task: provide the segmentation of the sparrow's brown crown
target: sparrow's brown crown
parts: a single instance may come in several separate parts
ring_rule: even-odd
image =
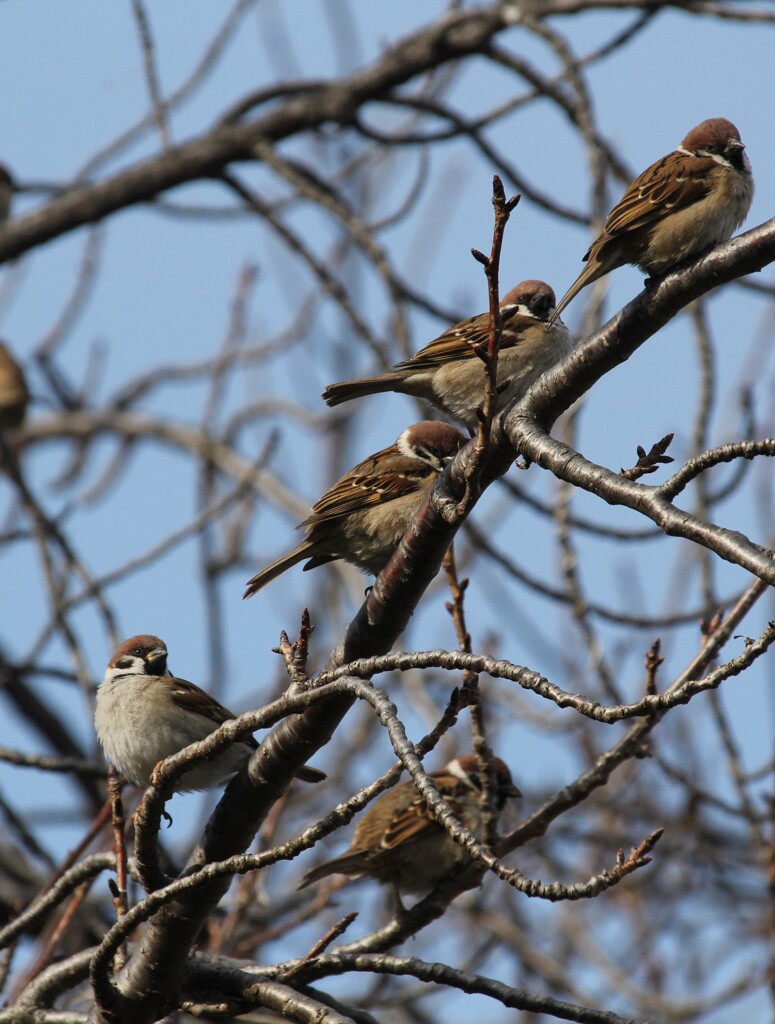
[[[143,670],[146,674],[161,675],[166,673],[167,650],[166,645],[159,637],[148,634],[140,634],[127,639],[119,646],[108,664],[108,668],[128,668],[135,667],[139,658],[143,663]]]
[[[681,148],[691,152],[702,150],[721,151],[730,145],[736,149],[744,148],[739,132],[735,125],[725,118],[711,118],[702,122],[690,131],[681,142]]]
[[[454,427],[444,422],[424,420],[414,424],[404,430],[397,440],[396,445],[399,451],[408,457],[418,458],[432,466],[436,471],[441,472],[466,442],[466,438]]]
[[[719,160],[744,173],[751,173],[744,154],[745,147],[736,126],[725,118],[711,118],[695,127],[682,141],[680,149],[696,156]]]
[[[518,284],[508,292],[501,301],[501,307],[516,306],[526,307],[529,313],[539,319],[546,320],[556,305],[556,298],[554,290],[546,282],[536,279],[528,279]]]

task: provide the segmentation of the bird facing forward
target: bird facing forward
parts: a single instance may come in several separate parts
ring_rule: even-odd
[[[104,678],[97,691],[95,713],[95,724],[98,737],[106,756],[135,786],[148,787],[156,764],[191,744],[204,739],[225,722],[236,716],[198,686],[168,673],[166,644],[156,636],[143,634],[129,638],[120,645],[107,665]],[[252,736],[229,746],[215,758],[201,763],[180,777],[174,788],[179,792],[207,789],[221,784],[245,765],[258,745]],[[305,765],[296,776],[307,782],[322,782],[326,774]]]
[[[455,870],[470,861],[469,855],[434,818],[412,781],[408,780],[397,785],[376,800],[359,820],[351,846],[343,855],[322,863],[306,873],[298,887],[303,888],[329,875],[342,874],[353,878],[370,877],[408,893],[428,892]],[[481,831],[481,803],[482,787],[477,756],[468,754],[450,761],[442,770],[429,773],[439,791],[463,825],[476,834]],[[509,798],[521,796],[505,763],[495,756],[493,763],[496,779],[495,805],[499,815]]]
[[[582,288],[624,264],[633,264],[655,278],[663,277],[670,269],[728,239],[746,218],[753,198],[754,184],[750,166],[737,128],[725,118],[713,118],[704,121],[689,132],[678,148],[653,164],[631,183],[622,198],[609,214],[602,231],[583,258],[587,265],[560,302],[551,318],[555,319]]]
[[[368,573],[376,575],[384,568],[441,472],[466,442],[466,438],[449,424],[432,421],[421,421],[405,429],[392,445],[372,455],[348,471],[314,504],[310,516],[299,525],[307,529],[304,542],[249,579],[244,597],[248,598],[295,564],[309,558],[304,570],[341,558]]]
[[[485,365],[476,353],[476,347],[488,344],[491,317],[488,311],[456,324],[410,358],[397,364],[392,371],[378,376],[345,381],[329,385],[322,394],[328,406],[335,406],[352,399],[383,392],[396,392],[423,398],[472,429],[478,425],[477,411],[484,399]],[[502,409],[514,399],[522,396],[541,374],[564,357],[572,348],[569,332],[561,321],[551,322],[556,300],[553,289],[543,281],[527,280],[513,288],[501,302],[500,311],[503,325],[498,361],[497,382],[503,389],[498,396],[497,409]]]

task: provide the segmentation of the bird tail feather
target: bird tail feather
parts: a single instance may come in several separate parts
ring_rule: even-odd
[[[331,407],[335,406],[354,399],[374,394],[401,390],[395,386],[404,380],[404,375],[400,373],[387,373],[379,376],[343,381],[329,385],[322,394],[324,401]]]
[[[306,540],[295,548],[281,557],[252,577],[247,583],[243,599],[247,599],[253,596],[260,590],[288,569],[302,561],[314,553],[314,545]]]
[[[353,874],[349,869],[358,865],[362,858],[362,854],[345,854],[340,857],[324,862],[308,871],[303,877],[296,889],[301,890],[325,877],[335,874]]]

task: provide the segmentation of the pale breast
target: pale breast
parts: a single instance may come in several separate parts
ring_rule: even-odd
[[[347,540],[348,554],[344,553],[344,543],[339,545],[338,555],[367,572],[376,575],[382,570],[414,518],[425,496],[430,490],[435,480],[434,475],[417,481],[418,487],[413,493],[360,513],[349,516],[342,524],[343,533]]]
[[[149,680],[144,676],[123,676],[102,683],[97,692],[95,710],[95,728],[106,757],[135,785],[146,787],[158,762],[177,753],[187,745],[205,738],[216,726],[199,716],[167,716],[160,714],[148,696]],[[176,787],[178,791],[198,790],[216,785],[238,771],[251,755],[251,747],[245,743],[237,743],[227,748],[218,758],[205,762],[182,776]]]
[[[677,264],[728,239],[746,218],[753,196],[753,183],[750,177],[734,170],[718,167],[714,190],[708,196],[682,211],[672,213],[656,223],[650,234],[649,244],[638,264],[649,274],[661,275]]]

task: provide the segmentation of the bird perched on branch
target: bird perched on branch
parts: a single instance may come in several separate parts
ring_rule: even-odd
[[[304,570],[341,558],[368,573],[376,575],[384,568],[439,475],[466,442],[466,438],[449,424],[432,421],[421,421],[405,429],[392,445],[372,455],[348,471],[314,504],[310,516],[299,525],[307,529],[304,542],[249,579],[244,597],[248,598],[295,564],[309,558]]]
[[[490,329],[490,315],[488,311],[456,324],[410,358],[397,364],[392,371],[378,376],[340,382],[327,386],[322,396],[330,407],[359,397],[385,392],[398,392],[422,398],[473,429],[478,425],[477,411],[483,402],[485,382],[485,365],[476,350],[486,350]],[[514,399],[522,396],[541,374],[564,357],[572,348],[569,332],[561,321],[550,322],[556,302],[554,291],[547,283],[536,280],[527,280],[513,288],[500,303],[500,311],[503,325],[498,361],[497,382],[501,388],[496,409],[502,409]]]
[[[556,318],[581,289],[624,264],[633,264],[657,279],[688,259],[728,239],[746,218],[753,198],[754,184],[750,166],[737,128],[725,118],[713,118],[704,121],[690,131],[676,149],[652,165],[633,181],[619,202],[608,215],[602,231],[583,258],[587,265],[557,306],[552,318]]]
[[[298,888],[303,888],[329,875],[342,874],[355,878],[370,877],[408,893],[428,892],[453,871],[470,861],[469,855],[434,818],[412,780],[397,785],[376,800],[359,820],[351,846],[343,855],[318,865],[305,874]],[[481,831],[482,784],[477,756],[468,754],[450,761],[442,770],[429,773],[439,791],[463,825],[476,834]],[[498,814],[503,810],[508,799],[521,796],[508,768],[500,758],[494,757],[493,764],[496,780],[495,804]]]
[[[165,643],[156,636],[143,634],[129,638],[120,645],[107,665],[104,678],[97,691],[95,713],[96,732],[106,756],[136,786],[147,787],[156,764],[191,744],[204,739],[225,722],[237,717],[194,683],[169,675],[167,665],[168,652]],[[182,775],[176,785],[176,791],[183,792],[211,788],[224,782],[244,766],[258,746],[252,736],[232,744],[214,758],[199,764]],[[308,782],[322,782],[326,774],[305,765],[297,773],[297,777]]]
[[[24,371],[4,342],[0,342],[0,431],[4,431],[17,428],[22,424],[30,398],[29,392]]]

